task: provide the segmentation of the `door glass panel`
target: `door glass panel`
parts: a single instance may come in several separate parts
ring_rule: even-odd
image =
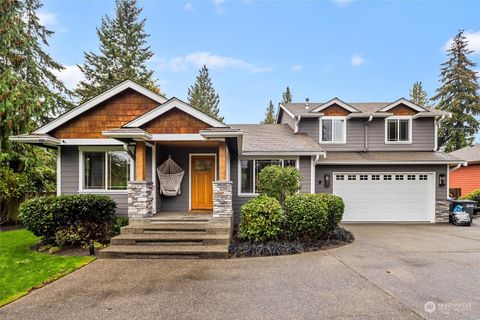
[[[212,162],[211,160],[203,159],[197,159],[196,161],[195,159],[194,170],[197,172],[210,172],[212,169]]]

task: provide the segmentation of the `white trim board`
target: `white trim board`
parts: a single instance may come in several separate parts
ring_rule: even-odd
[[[312,112],[318,112],[335,104],[336,104],[350,112],[360,112],[360,111],[347,103],[335,97],[329,101],[323,104],[312,110]]]
[[[217,163],[217,153],[191,153],[187,154],[189,155],[188,159],[189,163],[188,181],[189,185],[189,211],[193,210],[192,209],[191,189],[191,182],[192,170],[191,166],[192,160],[192,156],[214,156],[215,158],[215,169],[214,174],[215,172],[215,177],[214,181],[218,180],[217,179],[217,170],[218,172]],[[212,187],[213,189],[213,184]],[[213,192],[212,195],[213,197]],[[213,198],[212,201],[213,203]]]
[[[136,91],[161,104],[166,102],[168,100],[166,98],[153,92],[138,84],[130,80],[126,80],[112,88],[86,102],[66,113],[60,116],[56,119],[34,131],[33,134],[45,134],[60,126],[70,120],[85,112],[99,104],[127,89],[131,89]]]
[[[319,144],[346,144],[347,142],[347,120],[345,116],[324,116],[320,118],[319,119]],[[323,120],[343,120],[343,140],[339,141],[334,140],[330,141],[322,141],[323,136],[322,123]],[[335,121],[332,121],[332,139],[335,132]]]
[[[419,112],[428,112],[428,110],[422,107],[417,105],[410,101],[404,98],[401,98],[388,105],[377,111],[381,112],[385,112],[401,104],[403,104],[409,107],[414,110],[415,110]]]
[[[139,127],[167,112],[174,108],[176,108],[214,127],[227,127],[226,125],[217,120],[194,108],[186,103],[182,101],[177,98],[172,98],[166,102],[158,107],[148,112],[128,123],[123,126],[129,128],[135,127]]]

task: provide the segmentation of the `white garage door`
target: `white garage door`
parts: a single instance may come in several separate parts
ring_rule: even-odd
[[[435,212],[435,173],[377,173],[371,172],[349,173],[337,173],[333,176],[333,193],[342,197],[345,203],[345,211],[343,221],[402,222],[434,222]]]

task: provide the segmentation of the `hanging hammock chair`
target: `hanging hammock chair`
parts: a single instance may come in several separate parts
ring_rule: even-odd
[[[176,196],[181,194],[180,186],[185,172],[181,167],[172,160],[170,154],[168,159],[162,164],[157,168],[157,173],[159,178],[160,184],[160,194],[171,197]]]

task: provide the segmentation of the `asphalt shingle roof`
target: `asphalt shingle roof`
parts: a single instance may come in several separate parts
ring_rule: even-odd
[[[470,163],[473,162],[480,162],[480,144],[476,144],[471,146],[470,146],[451,152],[450,155],[460,158]]]
[[[314,153],[323,151],[319,144],[306,134],[300,133],[295,134],[289,126],[285,124],[232,124],[230,128],[240,129],[243,133],[243,152],[255,152],[259,153],[264,152],[310,152]]]
[[[329,151],[326,158],[322,158],[318,161],[319,163],[326,162],[374,162],[400,162],[404,161],[427,162],[460,162],[463,160],[444,152],[422,151],[385,152],[380,151],[370,152],[333,152]]]

